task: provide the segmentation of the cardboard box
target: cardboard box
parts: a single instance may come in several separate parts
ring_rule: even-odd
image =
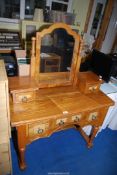
[[[16,59],[17,58],[26,58],[26,50],[15,50]]]
[[[30,64],[18,64],[18,75],[21,76],[29,76],[30,72]]]

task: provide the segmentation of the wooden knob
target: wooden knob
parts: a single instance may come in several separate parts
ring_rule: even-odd
[[[38,130],[38,134],[44,133],[43,132],[44,130],[39,128]]]
[[[60,126],[64,124],[64,121],[62,119],[59,123]]]
[[[23,96],[22,98],[22,102],[27,102],[28,99],[27,96]]]
[[[96,118],[96,116],[94,115],[92,115],[92,120],[95,120]]]
[[[76,122],[80,120],[80,119],[77,115],[74,120],[74,122]]]

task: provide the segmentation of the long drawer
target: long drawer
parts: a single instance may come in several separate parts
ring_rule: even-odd
[[[44,120],[46,121],[39,122],[35,122],[31,124],[29,124],[28,129],[29,137],[30,139],[34,139],[44,137],[48,135],[49,128],[50,130],[51,128],[51,124],[52,122],[48,120]]]
[[[73,124],[77,124],[81,126],[84,126],[90,124],[95,125],[100,121],[102,121],[101,112],[99,109],[95,109],[95,110],[79,113],[70,114],[64,115],[50,119],[51,120],[45,120],[32,123],[28,125],[28,135],[30,140],[33,140],[39,138],[45,137],[50,135],[55,129],[55,132],[57,128],[64,128],[64,126]]]

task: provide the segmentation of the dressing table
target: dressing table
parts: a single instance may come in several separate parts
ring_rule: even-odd
[[[56,23],[41,31],[36,33],[36,37],[32,39],[32,50],[30,76],[26,77],[10,77],[9,80],[10,104],[10,114],[11,126],[16,128],[17,134],[18,156],[20,168],[22,169],[26,168],[25,156],[25,152],[26,146],[35,140],[41,138],[50,136],[54,132],[73,127],[79,130],[82,135],[86,141],[89,148],[92,146],[92,143],[95,136],[103,122],[109,107],[115,103],[102,92],[99,89],[102,80],[97,76],[91,72],[79,72],[79,68],[81,60],[82,40],[80,36],[71,29],[68,25],[61,23]],[[60,72],[56,71],[48,72],[40,72],[42,45],[41,47],[42,38],[47,34],[51,34],[52,38],[56,38],[56,43],[59,42],[59,38],[56,37],[57,33],[63,33],[71,36],[69,43],[72,48],[73,54],[70,62],[64,65],[64,72],[63,69],[63,65],[60,65]],[[90,136],[87,136],[85,132],[81,128],[87,125],[92,125],[92,130]],[[54,43],[53,46],[53,53],[57,54],[54,49]],[[66,58],[60,58],[64,62]],[[70,67],[69,72],[68,67]]]

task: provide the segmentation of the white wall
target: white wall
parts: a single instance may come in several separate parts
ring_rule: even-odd
[[[84,31],[84,27],[87,15],[89,5],[90,1],[91,0],[73,0],[72,7],[72,13],[74,11],[76,15],[75,24],[76,26],[79,22],[80,26],[78,28],[81,34],[82,31]]]

